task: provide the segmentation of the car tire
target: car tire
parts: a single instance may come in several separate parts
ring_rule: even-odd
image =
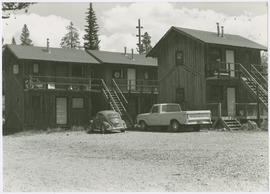
[[[145,121],[140,121],[139,123],[141,131],[142,130],[146,130],[147,128],[147,123],[146,125]]]
[[[171,129],[174,133],[175,132],[179,131],[180,127],[180,125],[178,121],[174,120],[173,119],[170,123],[170,131]]]

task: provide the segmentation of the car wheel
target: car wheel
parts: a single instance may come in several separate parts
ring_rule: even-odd
[[[147,129],[147,125],[146,125],[145,121],[140,121],[139,123],[141,131],[142,130],[146,130]]]
[[[175,132],[179,130],[180,126],[179,122],[175,120],[174,120],[172,121],[171,121],[170,125],[170,129]]]

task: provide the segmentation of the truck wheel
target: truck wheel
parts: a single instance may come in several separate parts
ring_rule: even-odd
[[[142,130],[146,130],[147,126],[145,122],[146,121],[140,121],[139,123],[141,131]]]
[[[179,130],[180,126],[179,122],[175,120],[174,120],[172,121],[171,121],[170,125],[170,129],[175,132]]]

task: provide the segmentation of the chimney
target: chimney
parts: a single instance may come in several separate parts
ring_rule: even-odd
[[[49,38],[47,38],[47,47],[46,48],[47,52],[50,52],[49,45]]]
[[[127,47],[124,47],[124,54],[126,57],[127,53],[126,50],[127,52]]]
[[[221,37],[225,36],[224,35],[224,26],[221,26]]]
[[[131,49],[132,53],[131,59],[134,60],[134,51],[135,50]]]
[[[217,36],[220,36],[220,29],[218,21],[216,24],[217,24]]]

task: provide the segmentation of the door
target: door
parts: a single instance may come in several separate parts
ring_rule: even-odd
[[[128,68],[127,71],[127,78],[128,84],[127,82],[128,86],[128,90],[135,90],[136,88],[136,69],[134,69]]]
[[[235,77],[235,66],[234,62],[235,64],[234,57],[234,51],[232,50],[226,50],[226,69],[231,71],[229,73],[229,74],[231,77]]]
[[[56,100],[56,124],[58,124],[62,125],[67,124],[67,98],[63,97],[57,97]]]
[[[153,106],[153,108],[151,110],[150,114],[148,118],[149,118],[148,121],[149,123],[148,124],[152,126],[158,126],[160,124],[159,119],[160,114],[159,105],[155,105],[157,106]]]
[[[227,104],[228,116],[234,117],[235,115],[235,101],[236,103],[235,96],[235,88],[227,88]]]

